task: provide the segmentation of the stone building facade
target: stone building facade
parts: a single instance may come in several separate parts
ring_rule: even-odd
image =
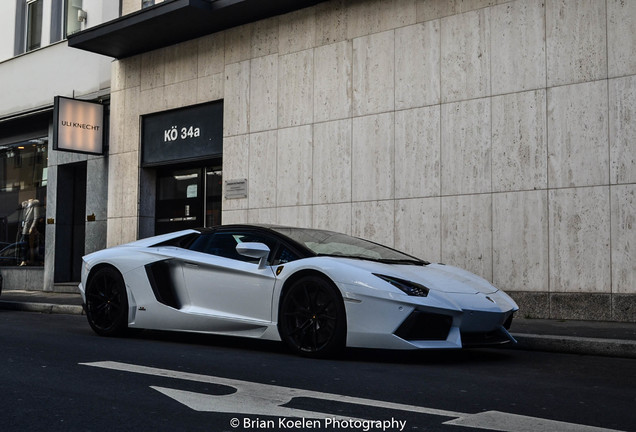
[[[636,3],[614,0],[545,1],[539,0],[492,1],[390,0],[333,0],[113,61],[112,68],[110,145],[108,160],[107,245],[112,246],[155,234],[158,167],[143,167],[142,121],[145,116],[222,100],[222,175],[225,188],[230,179],[246,179],[247,191],[245,198],[221,198],[222,223],[272,223],[333,229],[386,244],[423,258],[459,266],[481,275],[512,295],[520,303],[522,316],[573,319],[636,321]],[[125,1],[123,11],[137,11],[139,2]]]

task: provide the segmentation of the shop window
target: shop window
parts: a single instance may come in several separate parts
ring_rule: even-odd
[[[41,138],[13,144],[0,146],[0,266],[42,266],[44,261],[47,172],[47,154],[48,138]]]
[[[43,0],[27,0],[26,33],[26,51],[30,51],[41,47],[42,33],[43,9]]]

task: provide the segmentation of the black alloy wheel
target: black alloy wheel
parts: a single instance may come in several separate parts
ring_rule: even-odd
[[[88,321],[92,329],[101,336],[118,336],[123,334],[127,328],[128,312],[128,304],[127,295],[124,282],[120,273],[115,269],[111,267],[104,267],[97,270],[95,274],[91,276],[87,284],[86,291],[86,312]]]
[[[344,348],[346,341],[346,313],[341,295],[337,288],[327,279],[317,276],[305,276],[294,282],[282,299],[279,316],[279,332],[283,341],[297,354],[310,357],[326,357],[337,353]]]

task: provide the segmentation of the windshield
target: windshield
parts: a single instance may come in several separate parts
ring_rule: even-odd
[[[323,256],[332,256],[345,257],[370,260],[388,263],[400,263],[424,265],[426,262],[414,257],[382,245],[365,240],[334,232],[308,229],[271,227],[274,230],[283,234],[301,244],[305,246],[316,254]]]

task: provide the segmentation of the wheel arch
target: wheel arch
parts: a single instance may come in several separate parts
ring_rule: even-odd
[[[100,263],[92,267],[89,272],[86,279],[86,285],[88,286],[90,283],[92,279],[99,270],[103,268],[111,268],[119,273],[123,280],[123,275],[119,269],[115,266],[109,263],[105,263]]]
[[[98,334],[102,336],[121,336],[127,333],[130,320],[130,308],[129,293],[122,272],[115,266],[109,263],[100,263],[93,266],[86,277],[85,296],[85,306],[86,316],[92,329]],[[98,294],[93,292],[92,286],[97,276],[101,273],[105,273],[105,279],[102,291]],[[109,306],[107,311],[103,311],[106,302],[111,305],[111,300],[115,310],[114,314],[110,311],[111,306]],[[92,298],[102,297],[100,300],[95,300],[96,306],[91,306],[92,301],[89,300],[89,296]],[[115,299],[119,295],[122,303],[118,306]]]
[[[304,277],[313,276],[322,278],[330,284],[338,294],[339,300],[341,303],[345,316],[344,324],[345,326],[345,345],[348,338],[348,333],[347,329],[349,328],[347,311],[342,293],[335,282],[327,275],[323,272],[313,269],[301,269],[289,276],[285,281],[279,293],[276,314],[276,325],[280,335],[279,324],[280,326],[280,313],[284,297],[289,290],[294,284],[295,282]]]
[[[314,276],[322,278],[329,282],[337,291],[340,295],[342,301],[342,294],[333,280],[323,272],[313,269],[301,269],[296,272],[288,277],[285,281],[283,285],[279,294],[278,308],[280,313],[280,307],[283,299],[285,295],[293,284],[298,280],[304,277],[309,276]]]

